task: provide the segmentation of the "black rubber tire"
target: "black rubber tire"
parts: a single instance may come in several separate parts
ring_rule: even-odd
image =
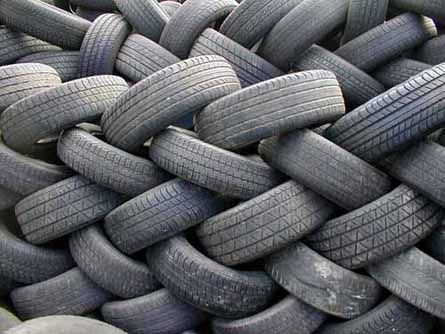
[[[247,199],[257,196],[279,184],[284,180],[283,176],[261,161],[255,161],[246,157],[215,147],[174,128],[169,128],[154,138],[151,144],[149,153],[152,160],[162,168],[173,174],[193,183],[230,197]]]
[[[77,6],[75,13],[78,16],[91,22],[92,22],[97,18],[102,15],[106,13],[106,12],[96,10],[85,7],[79,6]]]
[[[390,296],[376,307],[370,311],[355,319],[339,323],[335,322],[327,322],[315,333],[320,334],[390,334],[394,333],[401,334],[430,333],[434,323],[434,319],[426,313],[408,304],[394,296]]]
[[[108,12],[112,11],[116,9],[116,4],[115,6],[114,0],[70,0],[71,3],[78,6],[82,6],[88,8],[96,10],[108,11]]]
[[[390,0],[351,0],[349,6],[346,23],[342,38],[342,44],[346,43],[381,24],[385,22],[389,1]]]
[[[258,149],[261,155],[269,164],[338,205],[348,210],[356,209],[384,195],[392,189],[392,183],[390,178],[382,172],[310,130],[298,130],[280,137],[272,137],[261,142]]]
[[[21,321],[12,313],[6,309],[1,307],[0,308],[0,333],[5,333],[5,331],[13,327],[17,326],[21,324]]]
[[[159,3],[161,4],[160,5],[170,18],[171,17],[172,17],[181,6],[181,3],[174,1],[163,1]]]
[[[433,65],[439,64],[445,62],[445,57],[441,51],[445,46],[445,35],[439,35],[439,36],[431,39],[427,41],[418,49],[414,55],[415,59],[416,59],[425,63]]]
[[[112,191],[102,187],[78,175],[59,182],[32,194],[25,198],[16,205],[15,211],[18,222],[25,237],[30,242],[36,244],[42,244],[68,234],[76,230],[80,229],[101,219],[109,212],[123,202],[124,197]]]
[[[113,106],[103,114],[101,123],[105,136],[110,144],[131,152],[138,151],[147,140],[178,120],[199,110],[215,100],[240,89],[240,83],[230,64],[224,58],[217,56],[202,56],[188,59],[160,70],[129,89],[126,93],[122,94]]]
[[[122,46],[117,57],[115,67],[117,71],[126,77],[135,82],[141,81],[152,74],[180,61],[180,59],[158,44],[139,34],[130,34]]]
[[[176,334],[188,329],[196,327],[205,321],[206,315],[202,312],[182,302],[175,297],[166,289],[162,289],[147,295],[130,300],[111,302],[105,303],[100,309],[105,321],[130,333],[147,334]]]
[[[322,313],[292,296],[288,295],[287,297],[271,307],[259,313],[247,318],[236,320],[221,319],[217,318],[213,319],[211,323],[212,333],[217,334],[268,334],[275,333],[298,334],[312,334],[327,317]]]
[[[72,129],[63,133],[58,142],[57,154],[64,163],[77,172],[99,184],[120,193],[135,196],[155,187],[171,178],[168,174],[149,160],[126,152],[112,146],[81,129]],[[0,162],[1,160],[1,149],[0,151]]]
[[[79,123],[99,120],[104,111],[114,103],[120,94],[127,90],[128,86],[122,78],[115,76],[95,76],[72,81],[51,89],[33,95],[16,103],[1,114],[0,123],[3,139],[8,146],[21,153],[30,153],[39,151],[43,145],[39,145],[38,141],[54,135]]]
[[[235,150],[258,142],[263,139],[289,132],[293,130],[334,122],[345,114],[345,107],[342,93],[335,75],[331,72],[317,70],[290,74],[266,81],[233,93],[210,104],[195,116],[195,129],[201,139],[216,146],[231,150]]]
[[[336,263],[346,268],[355,269],[367,266],[372,263],[377,263],[385,259],[403,252],[428,236],[435,228],[439,226],[445,216],[443,209],[406,185],[401,185],[391,192],[371,203],[337,218],[331,220],[322,225],[315,233],[309,236],[307,240],[310,247]]]
[[[9,0],[0,2],[0,21],[5,24],[11,29],[23,32],[40,39],[59,46],[65,49],[71,49],[75,50],[80,48],[83,39],[91,23],[90,22],[64,10],[50,5],[38,0]]]
[[[191,50],[189,57],[193,57],[205,55],[218,55],[226,59],[233,68],[239,79],[242,87],[246,87],[284,74],[283,72],[251,51],[245,48],[213,29],[207,28],[195,42]]]
[[[231,266],[251,261],[268,255],[286,246],[313,231],[333,215],[334,206],[324,199],[305,187],[298,184],[293,181],[289,181],[231,209],[209,218],[197,227],[196,233],[207,254],[217,262]]]
[[[73,316],[68,316],[53,316],[43,317],[27,321],[18,326],[14,327],[4,334],[47,334],[52,333],[75,334],[126,334],[126,333],[110,325],[103,322],[85,317]]]
[[[195,307],[211,314],[225,318],[238,318],[251,315],[265,308],[273,299],[277,288],[273,281],[263,272],[255,271],[241,271],[222,266],[206,257],[193,248],[184,237],[173,237],[156,245],[147,251],[147,259],[149,267],[161,283],[174,295]]]
[[[84,315],[98,308],[110,298],[110,295],[99,287],[88,278],[79,268],[75,267],[69,271],[45,281],[13,290],[10,295],[14,307],[19,317],[24,320],[50,315],[66,314],[71,315]]]
[[[105,218],[105,230],[115,246],[127,254],[131,254],[141,250],[155,243],[173,236],[199,223],[225,209],[225,202],[210,191],[180,179],[175,179],[159,186],[123,204],[108,214]]]
[[[11,291],[19,286],[21,284],[5,276],[0,273],[0,297],[3,297],[9,294]]]
[[[180,58],[186,59],[192,47],[194,42],[204,30],[214,22],[226,17],[238,4],[235,0],[221,0],[217,1],[211,0],[188,0],[178,9],[174,16],[170,19],[162,32],[159,42],[159,44]]]
[[[160,5],[157,0],[114,0],[115,4],[128,21],[135,29],[139,33],[152,40],[157,43],[165,27],[169,20],[169,16],[165,10]]]
[[[429,238],[426,239],[421,245],[422,249],[424,250],[435,259],[445,265],[445,227],[442,223],[442,226],[432,233]]]
[[[414,48],[420,45],[429,39],[437,35],[437,31],[433,21],[428,18],[419,16],[412,13],[404,13],[374,28],[345,44],[334,52],[338,55],[367,73],[386,63],[398,57],[404,52]]]
[[[302,301],[328,314],[347,319],[355,318],[371,309],[379,301],[382,291],[378,283],[369,277],[345,269],[322,257],[308,247],[301,243],[297,242],[285,249],[266,258],[266,270],[275,281],[292,294]]]
[[[36,93],[43,91],[61,84],[61,80],[56,71],[52,68],[45,65],[32,63],[34,64],[17,64],[5,66],[0,66],[0,113],[16,102]]]
[[[438,261],[429,256],[418,249],[414,247],[409,250],[397,256],[368,267],[368,270],[372,277],[382,286],[395,295],[418,308],[444,320],[445,316],[445,266]]]
[[[150,272],[145,264],[126,256],[117,250],[107,239],[99,226],[93,225],[76,232],[70,238],[69,245],[72,256],[81,270],[94,282],[99,286],[117,296],[125,299],[137,297],[151,292],[159,288],[159,284]]]
[[[244,0],[232,11],[222,24],[219,31],[230,39],[249,49],[253,47],[256,43],[266,36],[269,31],[291,10],[304,1],[302,0],[277,0],[273,1],[267,0]]]
[[[131,30],[130,26],[122,16],[117,14],[103,14],[97,18],[89,28],[81,45],[79,59],[79,77],[86,77],[96,75],[113,74],[116,59],[121,47]]]
[[[406,148],[441,127],[445,121],[445,106],[443,84],[445,77],[445,63],[420,73],[407,81],[392,88],[363,105],[348,113],[326,130],[324,134],[327,138],[356,156],[370,162],[378,161],[393,153]]]
[[[391,7],[405,11],[413,12],[425,15],[429,17],[441,20],[445,20],[444,2],[441,0],[437,1],[421,0],[391,0],[390,3]]]
[[[10,232],[2,223],[0,226],[0,262],[2,265],[0,268],[0,275],[1,275],[20,283],[29,284],[37,283],[51,278],[64,272],[73,267],[74,263],[68,251],[64,250],[44,247],[39,247],[28,243],[20,239]]]
[[[327,0],[306,0],[294,8],[276,24],[262,42],[258,53],[267,60],[283,70],[287,71],[292,67],[292,63],[298,60],[304,52],[313,44],[321,40],[330,32],[345,21],[349,4],[349,0],[339,0],[335,1]]]
[[[12,208],[25,196],[19,194],[0,186],[0,210],[4,210]]]
[[[395,60],[380,67],[372,73],[372,76],[384,85],[385,87],[390,88],[397,85],[402,83],[408,80],[412,77],[432,67],[428,64],[414,60],[405,58],[400,58]]]
[[[37,63],[47,65],[51,67],[56,70],[62,82],[65,82],[77,79],[78,77],[78,73],[79,51],[49,51],[47,52],[40,52],[29,55],[18,59],[15,63]]]
[[[366,73],[329,51],[317,45],[312,45],[293,66],[294,68],[305,71],[310,70],[323,69],[334,73],[339,83],[349,108],[350,107],[356,107],[366,102],[385,91],[384,86]]]

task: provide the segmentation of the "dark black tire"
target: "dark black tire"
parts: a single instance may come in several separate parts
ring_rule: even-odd
[[[173,236],[201,222],[224,209],[225,205],[224,201],[210,191],[180,179],[176,179],[165,183],[121,205],[106,216],[104,227],[113,244],[124,252],[130,254],[137,252],[155,243]]]
[[[124,18],[120,15],[116,14],[103,14],[97,18],[89,28],[81,45],[79,59],[79,73],[80,77],[86,77],[96,75],[113,74],[116,58],[122,45],[130,32],[131,28]]]
[[[2,264],[0,268],[0,275],[1,275],[20,283],[29,284],[37,283],[51,278],[64,272],[74,266],[74,262],[71,257],[68,251],[44,247],[39,247],[28,243],[20,239],[13,234],[2,224],[0,227],[0,263]]]
[[[99,287],[88,278],[80,269],[76,267],[62,274],[43,282],[15,289],[11,292],[10,296],[15,309],[19,317],[24,320],[50,315],[66,314],[71,315],[84,315],[98,308],[110,298],[110,295]]]
[[[312,45],[293,66],[294,68],[305,71],[310,70],[323,69],[334,73],[339,83],[347,103],[349,107],[356,107],[366,102],[385,91],[384,86],[366,73],[333,53],[317,45]]]
[[[423,250],[424,250],[435,259],[439,261],[443,264],[445,264],[445,227],[442,223],[442,226],[432,233],[429,238],[426,239],[421,245]]]
[[[258,161],[215,147],[174,128],[169,128],[153,139],[150,148],[150,158],[163,169],[188,181],[230,197],[245,199],[255,197],[281,183],[285,179],[282,175],[274,170],[262,161]]]
[[[416,59],[425,63],[433,65],[439,64],[445,62],[445,57],[441,51],[445,46],[445,38],[444,34],[439,36],[431,39],[427,41],[418,49],[414,55]]]
[[[223,22],[219,31],[230,39],[250,49],[259,41],[291,10],[304,1],[302,0],[277,0],[273,1],[265,0],[244,0],[235,8]]]
[[[126,77],[135,82],[141,81],[152,74],[180,61],[180,59],[158,44],[139,34],[130,34],[122,46],[117,57],[115,67],[117,71]]]
[[[0,210],[4,210],[12,208],[25,196],[22,195],[17,193],[0,186]]]
[[[207,254],[216,261],[229,266],[251,261],[268,255],[284,247],[310,233],[331,217],[334,211],[334,206],[324,199],[305,187],[298,184],[293,181],[289,181],[233,208],[208,219],[198,226],[196,233]]]
[[[45,65],[33,63],[34,64],[17,64],[5,66],[0,66],[0,112],[1,112],[16,102],[29,96],[47,89],[57,86],[61,84],[61,80],[57,72],[52,68]]]
[[[71,3],[77,5],[77,6],[81,6],[92,9],[97,10],[108,11],[112,11],[117,8],[116,7],[114,0],[70,0]]]
[[[298,60],[304,52],[313,44],[321,40],[331,31],[345,21],[349,4],[349,0],[339,0],[335,1],[327,0],[306,0],[294,8],[276,24],[264,39],[260,47],[259,54],[269,61],[283,70],[288,70],[292,67],[292,63]]]
[[[0,118],[0,126],[5,143],[14,150],[24,153],[38,152],[42,145],[37,144],[39,140],[49,137],[82,122],[96,121],[101,117],[102,113],[114,103],[120,94],[127,90],[128,86],[122,78],[115,76],[95,76],[72,81],[51,89],[33,95],[16,103],[3,112]]]
[[[298,130],[280,137],[269,138],[261,142],[258,149],[266,161],[274,167],[338,205],[348,210],[356,209],[384,195],[392,189],[392,181],[387,175],[312,131],[308,130]]]
[[[60,46],[65,49],[71,49],[75,50],[80,48],[83,39],[91,23],[73,14],[61,9],[38,0],[9,0],[0,2],[0,21],[5,24],[10,28],[14,30],[20,31],[53,44]]]
[[[150,160],[133,155],[112,146],[94,136],[86,131],[79,129],[72,129],[63,133],[58,142],[57,153],[59,157],[64,163],[77,172],[99,184],[120,193],[135,196],[155,187],[171,178],[167,173],[158,167]],[[1,161],[1,149],[0,151],[0,163]]]
[[[206,312],[225,318],[238,318],[251,315],[265,308],[273,299],[277,287],[273,282],[264,272],[254,271],[240,271],[225,267],[207,258],[190,245],[184,237],[174,237],[156,245],[147,251],[147,259],[149,267],[158,279],[169,291],[180,299]]]
[[[406,148],[444,125],[445,121],[445,92],[442,87],[445,77],[445,63],[420,73],[416,76],[376,97],[365,104],[348,113],[326,130],[324,134],[327,138],[356,156],[370,162],[378,161],[393,153]]]
[[[326,313],[342,318],[349,319],[354,318],[370,310],[378,301],[381,295],[382,291],[378,283],[369,277],[345,269],[324,258],[303,244],[298,242],[281,251],[270,256],[266,261],[266,270],[273,279],[284,288],[299,299],[312,306]]]
[[[413,12],[425,15],[429,17],[434,18],[441,20],[445,20],[444,2],[441,0],[437,1],[421,0],[390,0],[391,7],[405,11]]]
[[[130,333],[147,334],[157,333],[158,334],[176,334],[188,329],[196,327],[205,321],[206,315],[202,312],[179,300],[175,297],[166,289],[162,289],[147,295],[129,300],[112,302],[105,303],[102,307],[101,311],[105,321]]]
[[[391,296],[370,311],[354,319],[344,322],[327,322],[315,333],[320,334],[353,334],[357,333],[364,334],[389,334],[396,333],[400,334],[429,333],[433,326],[434,320],[430,315],[408,304],[394,296]]]
[[[0,308],[0,331],[1,333],[5,333],[5,331],[13,327],[17,326],[21,324],[21,321],[12,313],[5,309],[1,307]]]
[[[4,296],[9,294],[11,291],[21,285],[17,282],[1,274],[0,275],[0,297],[4,297]]]
[[[78,175],[59,182],[32,194],[25,198],[16,205],[15,210],[18,222],[25,237],[29,242],[36,244],[41,244],[55,239],[91,224],[101,219],[109,212],[123,202],[124,197],[112,191],[102,187]]]
[[[429,39],[437,35],[437,31],[433,21],[429,18],[423,17],[410,13],[404,13],[374,28],[345,44],[335,51],[336,54],[364,71],[369,72],[386,63],[398,57],[404,52],[414,48],[420,45]]]
[[[172,17],[181,6],[181,3],[174,1],[163,1],[159,3],[161,4],[160,5],[168,15],[170,17]]]
[[[62,81],[63,82],[74,80],[78,78],[78,73],[79,51],[50,51],[48,52],[39,52],[34,54],[28,55],[17,60],[16,63],[35,63],[44,64],[49,66],[56,70]]]
[[[106,13],[106,12],[96,10],[85,7],[77,6],[75,13],[78,16],[91,22],[92,22],[97,18],[102,15]]]
[[[259,313],[247,318],[237,320],[217,319],[213,319],[211,323],[212,333],[217,334],[268,334],[275,333],[298,334],[311,334],[317,329],[326,318],[323,313],[300,301],[294,297],[289,295],[278,303],[271,307]]]
[[[409,250],[397,256],[368,267],[368,270],[372,277],[382,286],[400,298],[420,309],[437,317],[445,319],[445,266],[438,261],[429,256],[418,249],[413,247]]]
[[[347,214],[331,220],[327,222],[313,234],[308,237],[308,245],[319,253],[345,268],[354,269],[367,266],[371,263],[377,263],[387,258],[400,253],[413,246],[421,240],[427,237],[442,221],[445,216],[443,209],[406,185],[401,185],[391,192],[371,203]]]
[[[233,68],[239,79],[242,87],[246,87],[284,74],[283,72],[251,51],[245,48],[211,28],[207,28],[195,42],[191,51],[189,57],[193,57],[205,55],[217,55],[221,56],[227,60]]]
[[[159,42],[159,44],[180,58],[186,59],[192,47],[194,42],[205,29],[212,23],[225,17],[239,4],[234,0],[221,0],[217,1],[209,0],[188,0],[183,4],[169,21],[162,32]]]
[[[405,58],[400,58],[395,60],[380,67],[372,73],[372,76],[388,88],[395,86],[404,82],[408,80],[412,77],[417,75],[422,72],[432,67],[428,64],[414,60]]]
[[[333,122],[345,114],[345,107],[342,93],[335,75],[331,72],[317,70],[290,74],[266,81],[233,93],[210,104],[195,116],[195,129],[201,139],[216,146],[231,150],[235,150],[260,141],[265,138],[289,132],[294,130]]]
[[[162,69],[131,88],[119,98],[115,104],[103,115],[101,124],[108,142],[127,151],[137,151],[148,139],[182,118],[200,110],[207,105],[217,99],[240,89],[240,83],[230,64],[224,58],[217,56],[202,56],[189,59]]]

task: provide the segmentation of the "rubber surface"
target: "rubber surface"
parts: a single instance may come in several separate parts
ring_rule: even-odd
[[[174,1],[163,1],[161,2],[160,3],[161,8],[162,7],[169,17],[172,17],[181,6],[181,3]]]
[[[10,312],[6,309],[0,307],[0,332],[3,333],[7,330],[11,328],[21,324],[21,322],[14,314]]]
[[[70,2],[76,5],[86,7],[92,9],[106,11],[111,11],[115,9],[116,9],[116,4],[115,6],[114,0],[70,0]]]
[[[414,0],[391,0],[391,6],[407,11],[415,12],[421,14],[434,18],[438,19],[443,20],[445,19],[445,14],[443,1]]]
[[[445,61],[445,57],[440,51],[445,45],[445,40],[444,36],[438,36],[427,41],[415,52],[414,56],[417,60],[433,65],[439,64]]]
[[[432,67],[428,64],[407,58],[400,58],[395,60],[380,67],[372,73],[372,76],[380,82],[386,87],[390,88],[397,85],[402,83],[408,80],[412,77]]]

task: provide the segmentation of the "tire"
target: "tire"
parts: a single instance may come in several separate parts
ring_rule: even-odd
[[[227,196],[242,199],[247,199],[257,196],[279,184],[284,180],[283,176],[261,161],[256,161],[240,155],[215,147],[174,128],[169,128],[154,138],[151,144],[149,154],[152,160],[162,168],[173,174],[193,183]]]
[[[445,215],[441,207],[430,201],[406,185],[401,185],[391,192],[371,203],[351,212],[327,222],[313,234],[308,237],[308,245],[317,252],[338,264],[349,269],[355,269],[367,266],[372,263],[377,263],[385,259],[403,252],[428,236],[435,228],[439,226]]]
[[[86,7],[77,6],[75,13],[78,16],[91,22],[92,22],[100,16],[106,13],[106,12],[94,10],[95,9],[90,9]]]
[[[0,307],[0,332],[3,333],[7,330],[13,327],[17,326],[21,324],[21,321],[12,313],[5,309]]]
[[[435,259],[445,265],[445,227],[442,223],[442,226],[437,229],[421,244],[423,250],[424,250]]]
[[[294,73],[266,81],[233,93],[210,104],[195,116],[195,129],[201,139],[216,146],[231,150],[235,150],[258,142],[263,139],[289,132],[294,130],[333,122],[345,114],[344,100],[337,80],[333,73],[326,71],[309,71],[300,73]]]
[[[4,111],[8,107],[22,99],[34,94],[53,87],[60,85],[61,81],[56,71],[49,66],[38,64],[14,64],[16,65],[0,66],[0,112]]]
[[[116,9],[116,6],[113,0],[70,0],[71,3],[76,5],[78,6],[82,6],[91,9],[104,11],[108,11],[108,12],[112,11]]]
[[[267,309],[259,313],[247,318],[237,320],[219,319],[213,319],[211,323],[212,333],[217,334],[268,334],[275,333],[298,334],[311,334],[317,329],[326,318],[324,314],[314,309],[310,306],[301,302],[297,299],[289,295],[278,303]]]
[[[389,334],[396,333],[400,334],[429,333],[432,328],[434,323],[434,319],[426,313],[406,303],[394,296],[390,296],[386,300],[370,311],[355,319],[339,323],[331,322],[325,323],[317,332],[317,334],[353,334],[357,333],[366,334]]]
[[[14,327],[3,334],[44,334],[53,333],[76,334],[89,334],[93,333],[108,334],[125,334],[124,332],[110,325],[100,321],[83,317],[64,315],[66,316],[53,316],[43,317],[27,321],[18,326]]]
[[[396,86],[345,115],[323,133],[327,138],[350,152],[354,155],[369,162],[379,161],[393,153],[404,149],[443,126],[445,119],[444,105],[443,98],[445,93],[442,88],[445,75],[445,65],[438,65],[415,76],[400,85]]]
[[[218,1],[208,0],[188,0],[182,5],[171,19],[167,23],[160,37],[159,44],[180,58],[186,59],[192,47],[194,42],[204,30],[214,22],[224,18],[239,4],[234,0],[222,0]]]
[[[32,194],[25,198],[16,205],[15,211],[18,222],[25,237],[30,242],[36,244],[41,244],[61,237],[91,224],[101,219],[109,212],[123,202],[124,197],[110,190],[104,188],[78,175],[59,182]]]
[[[10,292],[11,291],[20,285],[20,284],[9,278],[0,274],[0,297],[4,297],[4,296],[9,294]],[[0,322],[0,329],[1,327],[1,321]],[[1,320],[1,315],[0,314],[0,318]]]
[[[75,267],[69,271],[43,282],[15,289],[11,292],[10,297],[17,313],[21,319],[26,320],[49,315],[84,315],[98,308],[110,298],[109,294],[100,288],[87,277],[79,268]]]
[[[0,186],[0,210],[4,210],[12,208],[25,196],[19,194]]]
[[[79,51],[50,51],[48,52],[40,52],[23,57],[17,60],[16,63],[37,63],[47,65],[55,69],[59,76],[62,82],[65,82],[77,79],[78,75]]]
[[[333,215],[334,211],[334,206],[324,199],[305,187],[298,184],[293,181],[288,181],[248,201],[244,202],[233,208],[209,218],[197,227],[196,233],[207,254],[217,262],[230,266],[236,265],[258,259],[277,251],[313,231]]]
[[[427,41],[418,49],[414,55],[415,59],[428,64],[434,65],[439,64],[445,62],[445,58],[440,51],[444,49],[445,43],[445,37],[442,35],[431,39]]]
[[[63,133],[58,142],[57,154],[62,161],[69,167],[100,185],[111,189],[117,192],[131,196],[136,196],[170,179],[169,175],[149,160],[127,153],[112,146],[81,129],[72,129]]]
[[[370,72],[382,65],[398,57],[404,52],[414,48],[420,45],[429,39],[437,35],[436,27],[431,19],[410,13],[404,13],[374,28],[345,44],[334,52],[335,54],[366,72]]]
[[[301,243],[295,243],[285,249],[267,258],[265,266],[268,273],[276,282],[300,300],[326,313],[340,318],[351,319],[367,312],[377,303],[381,295],[382,290],[376,281],[366,276],[345,269],[322,257],[308,247]]]
[[[191,50],[189,57],[193,57],[207,55],[217,55],[226,59],[233,68],[239,79],[242,87],[246,87],[284,74],[283,72],[254,53],[221,34],[215,30],[207,28],[195,42]]]
[[[176,334],[188,329],[198,326],[205,321],[206,315],[202,312],[177,299],[166,289],[162,289],[147,295],[129,300],[112,302],[105,303],[102,307],[101,311],[105,321],[130,333],[147,334],[157,333],[158,334]]]
[[[225,267],[207,258],[192,247],[184,237],[174,237],[156,245],[147,252],[147,259],[149,267],[161,283],[175,296],[197,308],[214,315],[226,318],[238,318],[253,314],[265,308],[272,301],[277,287],[265,273],[256,271],[240,271]]]
[[[367,102],[374,97],[384,92],[385,90],[384,86],[366,73],[329,51],[317,45],[312,45],[292,67],[304,71],[320,69],[331,71],[334,73],[339,83],[348,106],[355,107]]]
[[[105,218],[105,230],[115,246],[127,254],[131,254],[177,234],[196,225],[215,214],[225,209],[225,202],[212,192],[183,180],[175,179],[159,186],[123,204],[108,214]]]
[[[298,60],[301,56],[311,45],[320,41],[331,31],[345,21],[349,4],[349,0],[339,0],[335,1],[327,0],[306,0],[294,8],[276,24],[262,42],[259,50],[259,54],[271,63],[285,71],[289,70],[292,66],[292,63]],[[294,33],[298,30],[298,34]]]
[[[113,74],[115,62],[120,48],[131,31],[131,27],[121,15],[115,14],[105,14],[98,17],[93,23],[86,34],[80,49],[79,62],[79,77],[85,77],[97,75]]]
[[[375,200],[392,190],[392,183],[389,177],[377,169],[308,129],[293,132],[278,138],[274,137],[261,142],[258,149],[261,155],[269,164],[326,198],[349,211],[360,207]]]
[[[262,0],[244,0],[232,11],[222,24],[219,31],[228,38],[249,49],[253,47],[256,43],[266,36],[269,31],[290,11],[295,7],[301,4],[304,0],[280,0],[276,1]]]
[[[59,8],[50,5],[38,0],[11,0],[9,1],[0,3],[0,20],[11,29],[23,32],[40,39],[59,46],[66,49],[78,50],[87,31],[91,23],[77,16]]]
[[[4,225],[0,225],[0,263],[2,264],[0,268],[0,275],[20,283],[27,284],[32,284],[47,280],[64,272],[73,267],[74,263],[69,252],[59,249],[44,247],[37,247],[22,240],[13,235]]]
[[[372,277],[382,286],[395,295],[418,308],[424,311],[442,319],[445,318],[445,267],[440,263],[416,248],[411,249],[399,255],[369,267],[368,270]]]
[[[158,44],[143,36],[138,34],[130,34],[122,46],[117,57],[115,67],[117,71],[126,77],[135,82],[141,81],[152,74],[180,61],[180,59]]]
[[[429,17],[441,20],[445,20],[444,6],[443,1],[439,1],[435,2],[436,1],[420,0],[391,0],[391,7],[403,10],[404,11],[408,11],[417,13],[422,14]]]
[[[200,110],[208,104],[221,97],[240,89],[239,80],[229,64],[222,57],[214,56],[203,56],[189,59],[165,68],[155,73],[129,89],[126,93],[121,95],[115,104],[103,115],[101,125],[108,142],[127,151],[136,152],[148,139],[182,118]]]
[[[150,272],[145,264],[126,256],[117,250],[105,236],[102,230],[98,226],[93,225],[76,232],[71,236],[69,242],[71,254],[79,267],[89,278],[99,286],[117,296],[126,299],[141,296],[157,289],[159,284]]]
[[[172,17],[181,6],[181,3],[174,1],[162,1],[160,4],[160,5],[170,18],[171,17]]]
[[[412,77],[417,75],[423,71],[431,68],[431,66],[425,63],[420,62],[415,60],[404,58],[400,58],[391,62],[380,67],[372,73],[372,76],[384,85],[385,87],[390,88],[400,84],[408,80]]]
[[[42,146],[38,144],[39,140],[44,139],[80,123],[98,120],[104,111],[112,105],[120,94],[127,90],[128,86],[122,78],[115,76],[96,76],[75,80],[28,97],[13,105],[3,112],[0,119],[0,126],[5,143],[11,148],[22,153],[38,152]]]
[[[154,42],[158,42],[162,32],[169,20],[169,15],[156,0],[114,0],[115,4],[128,21],[134,28],[137,32],[154,41]]]

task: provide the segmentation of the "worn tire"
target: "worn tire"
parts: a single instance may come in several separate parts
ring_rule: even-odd
[[[0,297],[3,297],[7,295],[14,289],[19,286],[21,284],[5,276],[0,273]]]
[[[88,8],[96,10],[108,11],[112,11],[117,8],[116,7],[114,0],[70,0],[70,2],[78,6],[82,6]]]
[[[182,4],[178,2],[174,1],[164,1],[160,2],[160,4],[161,8],[162,7],[169,17],[172,17],[181,6]]]
[[[425,63],[410,59],[404,58],[399,58],[378,68],[373,73],[372,71],[372,76],[384,85],[385,87],[390,88],[400,84],[406,81],[431,67],[430,65]]]
[[[445,57],[441,51],[445,46],[445,36],[439,34],[439,36],[431,39],[427,41],[416,51],[414,55],[415,59],[428,64],[434,65],[439,64],[445,62]]]
[[[89,21],[92,22],[101,15],[105,14],[106,12],[96,10],[85,7],[79,6],[78,5],[75,11],[75,14],[80,17]]]
[[[0,210],[4,210],[12,208],[22,199],[25,197],[22,195],[5,188],[0,186]]]
[[[438,1],[420,0],[391,0],[391,6],[398,9],[405,11],[415,12],[421,14],[434,18],[442,20],[445,20],[444,4],[442,0]]]

